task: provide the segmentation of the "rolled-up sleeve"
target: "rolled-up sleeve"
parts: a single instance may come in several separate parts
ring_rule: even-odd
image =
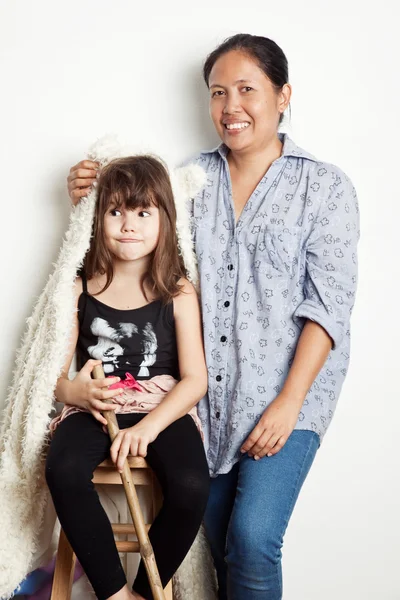
[[[329,188],[326,199],[322,201],[319,213],[306,243],[306,271],[304,285],[304,299],[294,313],[295,320],[308,319],[317,323],[325,329],[333,341],[333,349],[339,347],[350,330],[349,324],[351,312],[354,304],[357,284],[357,245],[360,233],[359,226],[359,209],[355,189],[348,177],[342,172],[337,170],[335,178]]]

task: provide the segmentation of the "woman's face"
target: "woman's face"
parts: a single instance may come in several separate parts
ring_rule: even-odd
[[[234,152],[262,150],[276,136],[280,117],[290,102],[291,87],[286,83],[278,93],[269,79],[260,68],[254,59],[239,51],[230,51],[219,58],[212,68],[209,79],[210,99],[210,114],[217,132],[224,143]]]

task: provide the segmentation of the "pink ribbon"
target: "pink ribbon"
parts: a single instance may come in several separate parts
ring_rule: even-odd
[[[131,389],[135,389],[138,391],[142,392],[144,390],[143,389],[138,382],[130,373],[126,372],[125,375],[125,380],[122,380],[109,386],[109,389],[113,390],[114,389],[124,388]],[[113,378],[111,377],[107,377],[106,379]]]

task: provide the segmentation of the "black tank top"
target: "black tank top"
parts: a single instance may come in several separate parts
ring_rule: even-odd
[[[105,374],[124,378],[127,371],[137,379],[148,379],[157,375],[170,375],[179,380],[179,372],[175,328],[172,303],[164,305],[159,299],[137,309],[122,310],[109,307],[88,293],[85,273],[81,272],[83,287],[83,291],[78,300],[79,335],[77,345],[77,357],[79,370],[89,358],[102,360]]]

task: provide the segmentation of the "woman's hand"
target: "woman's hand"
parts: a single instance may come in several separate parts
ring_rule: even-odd
[[[119,472],[122,472],[125,460],[128,454],[135,456],[146,457],[148,445],[155,440],[160,432],[158,428],[152,423],[146,422],[146,416],[144,419],[132,427],[120,430],[112,443],[110,452],[111,457]]]
[[[94,360],[90,359],[85,364],[73,380],[69,382],[70,386],[68,404],[72,404],[86,409],[102,424],[107,425],[107,421],[102,415],[100,411],[115,410],[116,405],[106,402],[123,392],[123,388],[110,390],[107,387],[120,381],[119,377],[99,379],[92,379],[91,374],[95,366],[103,364],[101,360]]]
[[[247,452],[250,457],[253,456],[256,461],[266,455],[272,456],[280,451],[286,442],[293,430],[296,424],[300,410],[299,404],[291,398],[280,393],[276,398],[267,408],[264,412],[258,423],[242,446],[241,451],[243,453]]]
[[[68,192],[74,207],[78,203],[81,198],[88,195],[91,186],[96,180],[97,170],[99,165],[95,162],[88,160],[81,161],[70,169],[70,173],[67,179],[68,183]]]

